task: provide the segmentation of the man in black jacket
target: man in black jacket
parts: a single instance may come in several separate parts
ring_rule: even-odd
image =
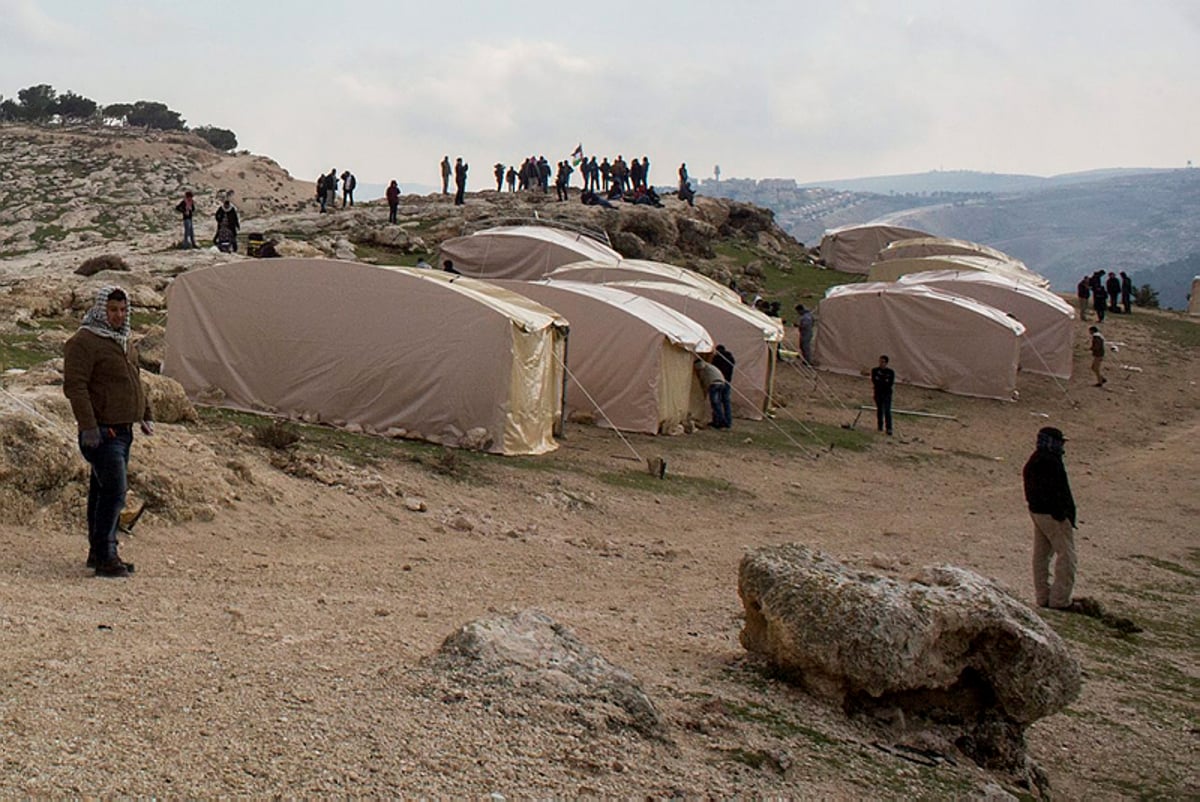
[[[1024,492],[1034,526],[1033,575],[1037,606],[1064,609],[1071,608],[1076,569],[1076,554],[1073,533],[1076,523],[1076,508],[1063,462],[1065,437],[1059,428],[1045,427],[1038,432],[1036,448],[1023,468]],[[1050,583],[1050,560],[1055,558],[1053,584]]]

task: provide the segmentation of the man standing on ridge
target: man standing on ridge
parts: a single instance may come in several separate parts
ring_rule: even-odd
[[[401,192],[396,180],[393,179],[390,183],[386,190],[385,196],[389,207],[389,223],[397,223],[398,208]]]
[[[1095,387],[1102,387],[1108,380],[1103,376],[1102,371],[1103,362],[1105,357],[1106,343],[1104,338],[1097,326],[1092,326],[1088,329],[1090,337],[1090,352],[1093,358],[1091,365],[1091,369],[1096,378]]]
[[[1045,426],[1038,432],[1035,450],[1023,468],[1023,482],[1025,496],[1034,527],[1034,539],[1032,565],[1036,602],[1039,607],[1071,609],[1076,570],[1076,554],[1073,533],[1076,523],[1076,510],[1063,460],[1065,438],[1060,429]],[[1049,580],[1051,557],[1055,558],[1053,584]]]
[[[463,205],[465,201],[464,196],[467,180],[467,176],[469,165],[463,162],[462,157],[457,157],[455,165],[454,172],[456,188],[455,200],[454,201],[455,205]]]
[[[1081,321],[1087,321],[1087,312],[1089,305],[1091,293],[1091,286],[1090,277],[1085,275],[1077,285],[1077,294],[1080,318]]]
[[[336,200],[338,185],[338,177],[335,168],[331,168],[330,172],[327,174],[325,182],[326,196],[326,206],[330,209],[336,208]]]
[[[182,248],[187,249],[194,249],[197,247],[194,234],[194,230],[193,217],[195,208],[195,204],[192,190],[188,190],[184,192],[184,197],[176,207],[176,211],[180,212],[182,216],[183,226],[183,237]]]
[[[893,388],[895,381],[895,373],[889,366],[890,361],[888,355],[880,355],[878,366],[871,369],[870,376],[873,388],[873,398],[877,413],[877,430],[882,432],[886,429],[887,436],[893,435],[892,406]]]
[[[134,566],[119,559],[117,536],[120,513],[126,503],[128,459],[133,438],[132,426],[137,423],[145,436],[153,434],[152,413],[140,375],[137,350],[129,341],[130,332],[128,298],[124,290],[115,286],[105,286],[98,290],[94,304],[85,316],[80,327],[64,346],[63,393],[70,403],[78,428],[78,442],[81,453],[91,467],[87,506],[89,551],[86,565],[102,577],[126,577],[133,573]]]
[[[442,194],[445,195],[449,194],[448,191],[449,181],[452,174],[450,161],[447,154],[442,161],[440,166],[441,170],[442,184]]]
[[[1125,271],[1120,271],[1120,285],[1121,299],[1125,315],[1131,314],[1133,287],[1132,281]]]

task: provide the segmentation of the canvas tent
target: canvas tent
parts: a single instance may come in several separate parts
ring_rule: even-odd
[[[590,415],[598,425],[610,425],[622,431],[655,434],[703,413],[703,403],[692,367],[695,352],[710,352],[714,346],[707,332],[695,321],[651,300],[617,288],[572,282],[545,281],[533,282],[497,280],[497,287],[522,294],[570,320],[566,413]]]
[[[1024,263],[997,249],[967,240],[939,237],[921,237],[916,238],[893,241],[880,250],[875,261],[888,261],[896,259],[949,255],[982,256],[1003,261],[1013,262],[1025,267]]]
[[[953,271],[983,271],[1007,278],[1022,281],[1045,289],[1051,285],[1048,280],[1019,263],[979,256],[953,255],[944,255],[890,260],[871,264],[868,280],[873,282],[898,280],[901,276],[911,273],[948,270]]]
[[[255,260],[198,268],[176,278],[168,293],[169,312],[163,373],[179,381],[190,398],[207,404],[387,433],[479,448],[502,454],[539,454],[554,449],[553,428],[561,413],[565,319],[524,297],[443,272],[316,259]]]
[[[1014,395],[1019,357],[1019,341],[1025,326],[994,308],[965,297],[918,284],[864,283],[832,287],[819,305],[814,357],[819,368],[838,373],[864,375],[878,363],[879,355],[888,355],[898,382],[948,391],[956,394],[1010,400]]]
[[[1189,303],[1188,308],[1189,314],[1196,315],[1200,315],[1200,275],[1193,279],[1189,296]]]
[[[731,301],[723,296],[684,285],[657,281],[616,282],[605,286],[621,288],[668,306],[696,321],[706,329],[715,343],[723,344],[734,355],[736,362],[732,385],[732,405],[734,414],[738,417],[756,420],[762,419],[769,406],[773,386],[777,349],[784,336],[784,328],[780,321],[739,302]]]
[[[588,260],[604,263],[615,263],[621,259],[620,254],[605,244],[582,233],[547,226],[519,225],[492,228],[444,241],[440,247],[440,260],[450,259],[461,274],[473,277],[537,280],[564,264]]]
[[[932,236],[927,232],[899,226],[883,225],[857,225],[830,230],[825,233],[820,244],[820,257],[826,266],[844,272],[866,274],[880,250],[893,241]]]
[[[1072,375],[1076,312],[1070,305],[1052,292],[1015,280],[980,271],[937,271],[904,275],[900,280],[900,284],[920,284],[971,298],[1012,316],[1025,325],[1026,330],[1021,342],[1019,367],[1022,371],[1068,379]]]
[[[693,270],[659,262],[644,260],[623,260],[614,265],[595,261],[580,262],[567,265],[552,272],[548,277],[554,280],[565,280],[599,284],[626,281],[664,281],[684,285],[715,294],[741,304],[741,298],[736,292],[717,281]]]

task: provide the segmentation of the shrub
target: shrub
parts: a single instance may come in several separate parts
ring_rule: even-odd
[[[85,260],[75,271],[76,275],[89,276],[105,270],[128,272],[130,268],[121,256],[112,254],[104,254]]]

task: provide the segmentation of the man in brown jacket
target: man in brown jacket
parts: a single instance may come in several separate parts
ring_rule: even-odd
[[[64,394],[69,401],[79,429],[78,440],[81,452],[91,467],[87,512],[89,547],[87,566],[95,569],[96,576],[125,577],[133,572],[133,564],[124,562],[118,555],[116,538],[120,513],[125,505],[129,454],[133,438],[132,427],[137,422],[145,435],[153,434],[152,414],[140,376],[136,349],[130,344],[128,297],[122,288],[107,285],[98,291],[95,303],[85,316],[80,328],[66,343],[64,349]]]

